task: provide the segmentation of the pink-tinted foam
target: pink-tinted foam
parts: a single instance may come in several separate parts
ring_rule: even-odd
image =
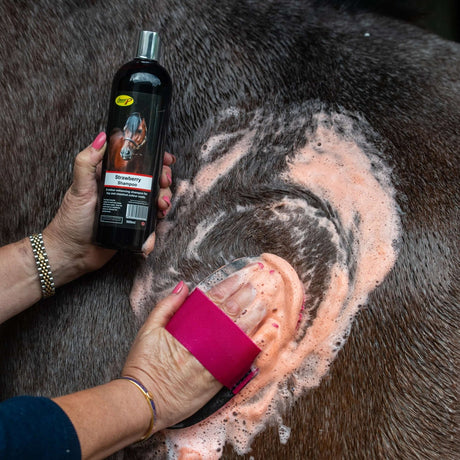
[[[305,391],[318,385],[328,370],[350,329],[355,315],[370,293],[385,277],[394,265],[397,254],[393,244],[399,237],[399,220],[388,168],[366,146],[366,139],[361,139],[346,116],[337,114],[331,116],[320,113],[316,118],[318,127],[305,146],[299,149],[287,163],[284,178],[285,182],[308,190],[330,206],[336,212],[345,231],[353,236],[353,247],[348,248],[355,267],[355,276],[351,276],[346,264],[347,255],[339,243],[340,239],[334,226],[325,218],[318,219],[318,224],[325,228],[337,250],[337,262],[329,267],[329,285],[316,311],[316,316],[309,327],[311,305],[308,282],[304,285],[305,295],[289,296],[268,315],[254,339],[263,349],[256,362],[261,372],[230,403],[208,419],[195,426],[166,435],[170,458],[193,459],[219,459],[224,443],[231,443],[239,454],[248,451],[253,438],[271,422],[277,421],[280,427],[280,438],[285,444],[289,437],[289,428],[282,424],[283,410],[293,404]],[[267,277],[279,272],[283,288],[288,294],[298,283],[297,276],[285,261],[263,259]],[[283,212],[279,211],[276,203],[273,204],[273,223],[289,221],[289,212],[315,215],[307,203],[297,198],[286,197],[281,200]],[[236,147],[247,151],[233,151],[231,156],[222,161],[219,171],[223,174],[249,151],[251,139],[247,138]],[[215,182],[209,177],[200,189],[205,194]],[[331,127],[337,120],[344,132],[340,135]],[[201,174],[203,178],[216,173],[206,168]],[[306,331],[301,338],[295,336],[298,330]],[[206,240],[201,234],[199,244]],[[304,272],[301,278],[310,279]],[[207,220],[208,227],[213,221]]]

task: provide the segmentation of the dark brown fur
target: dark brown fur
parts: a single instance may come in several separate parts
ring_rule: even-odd
[[[253,126],[256,112],[263,118],[250,154],[233,174],[216,185],[212,195],[192,202],[178,199],[153,254],[146,263],[133,256],[118,254],[105,268],[59,290],[56,296],[3,325],[0,330],[0,398],[26,393],[53,396],[101,383],[117,376],[138,326],[127,300],[136,272],[154,272],[154,283],[143,304],[150,309],[158,297],[182,278],[194,283],[229,258],[271,251],[286,257],[300,272],[315,263],[321,266],[335,258],[327,239],[307,217],[298,216],[305,231],[304,247],[316,249],[320,259],[298,254],[288,230],[294,221],[275,229],[266,225],[269,203],[285,195],[303,197],[333,221],[333,211],[314,197],[276,181],[286,156],[305,141],[305,132],[292,128],[297,117],[306,116],[305,127],[313,129],[313,114],[318,111],[360,114],[355,128],[377,147],[393,170],[392,178],[403,225],[398,261],[387,279],[371,294],[367,307],[359,316],[329,375],[286,414],[285,424],[293,428],[288,445],[280,446],[276,432],[269,429],[255,440],[252,454],[255,458],[280,459],[459,458],[457,418],[459,269],[458,265],[460,105],[460,46],[395,20],[291,0],[285,4],[271,1],[169,2],[87,2],[1,2],[0,7],[1,141],[0,244],[10,243],[42,228],[51,220],[71,180],[73,158],[105,124],[111,78],[118,67],[132,57],[138,29],[158,30],[164,43],[163,62],[174,82],[174,95],[167,149],[179,158],[174,170],[175,181],[192,179],[201,165],[200,147],[210,135]],[[208,236],[199,258],[187,257],[186,249],[199,219],[229,209],[235,203],[258,203],[258,215],[230,212]],[[312,286],[318,299],[327,281],[327,273],[320,271]],[[240,117],[218,115],[231,106],[240,108]],[[274,133],[279,126],[291,127],[277,138]],[[130,449],[125,458],[136,458],[136,450]],[[224,458],[234,458],[231,449],[226,449]],[[172,266],[179,274],[167,273]]]

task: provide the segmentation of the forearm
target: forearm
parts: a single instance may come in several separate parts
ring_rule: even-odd
[[[38,272],[29,239],[26,238],[18,242],[10,244],[0,248],[0,292],[2,293],[0,303],[0,323],[20,312],[29,306],[37,302],[42,296]]]
[[[126,380],[115,380],[106,384],[73,394],[59,397],[54,400],[66,413],[72,422],[79,438],[83,459],[96,459],[103,458],[141,439],[149,426],[151,414],[148,404],[140,392]]]
[[[19,241],[0,248],[0,291],[2,295],[0,301],[0,324],[39,301],[42,297],[42,291],[37,267],[29,238],[25,238]],[[55,285],[58,287],[80,276],[84,272],[78,262],[70,263],[60,252],[59,245],[54,241],[47,228],[43,233],[43,239]]]

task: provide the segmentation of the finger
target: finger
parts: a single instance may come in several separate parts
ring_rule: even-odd
[[[219,303],[223,302],[240,288],[247,283],[250,277],[251,273],[257,269],[257,264],[251,263],[228,278],[212,287],[207,293],[207,296],[213,300]]]
[[[146,257],[153,251],[155,244],[155,242],[156,236],[154,231],[146,240],[142,246],[142,252],[145,257]]]
[[[250,309],[245,309],[241,314],[234,322],[248,335],[252,335],[258,328],[261,322],[263,321],[267,314],[267,309],[266,305],[259,301],[256,301],[254,305],[252,305]]]
[[[160,187],[164,189],[169,187],[172,183],[172,175],[171,168],[168,166],[163,166],[162,173],[160,177]]]
[[[169,188],[165,190],[160,190],[160,194],[158,200],[158,208],[163,211],[164,209],[164,211],[168,210],[171,206],[171,200],[172,194]]]
[[[207,296],[212,300],[219,304],[223,302],[240,288],[241,288],[245,281],[237,273],[227,278],[214,286],[207,292]]]
[[[71,193],[78,195],[85,195],[89,193],[93,193],[96,182],[95,181],[97,174],[97,167],[101,162],[106,146],[106,136],[104,132],[101,132],[96,138],[91,145],[79,153],[75,159],[73,181],[71,188]]]
[[[251,305],[255,298],[257,293],[256,289],[249,283],[244,285],[229,297],[225,301],[221,306],[222,310],[229,316],[233,319],[240,315],[242,311]]]
[[[172,293],[157,304],[147,319],[144,326],[149,329],[153,329],[159,327],[165,327],[174,314],[184,302],[188,295],[189,291],[188,287],[182,280],[174,289]]]
[[[161,219],[165,218],[171,207],[171,193],[169,189],[168,188],[164,194],[164,196],[161,191],[160,189],[160,196],[158,200],[158,207],[157,216],[160,220]]]
[[[99,163],[96,168],[96,176],[97,180],[99,180],[101,179],[102,171],[102,161],[100,162]]]
[[[168,152],[165,152],[164,157],[163,164],[169,166],[170,166],[176,163],[176,157],[172,154]]]

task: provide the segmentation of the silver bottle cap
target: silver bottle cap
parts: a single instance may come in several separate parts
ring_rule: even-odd
[[[137,54],[137,57],[152,60],[158,60],[160,55],[160,38],[157,32],[147,31],[141,31],[139,35]]]

